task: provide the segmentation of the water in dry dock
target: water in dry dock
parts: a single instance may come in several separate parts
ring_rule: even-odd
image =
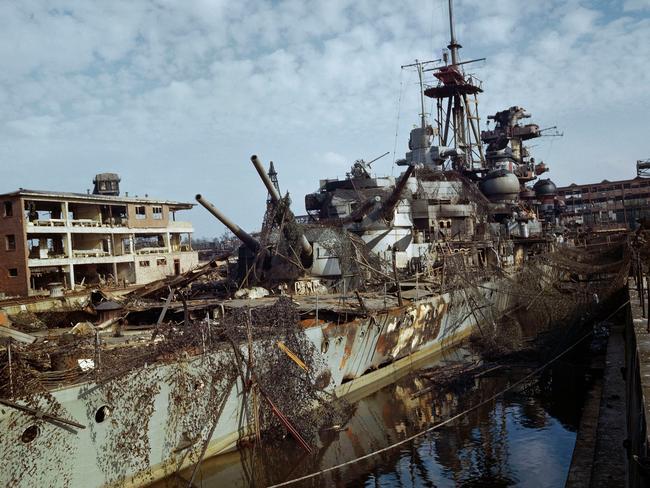
[[[554,487],[563,486],[570,466],[582,402],[589,379],[585,369],[575,361],[557,364],[555,369],[537,379],[525,383],[446,426],[367,459],[290,486],[442,487],[451,486],[499,486]],[[526,366],[512,365],[480,377],[449,387],[437,388],[423,395],[415,395],[430,384],[422,375],[422,370],[414,371],[384,387],[354,400],[355,410],[348,423],[338,431],[326,431],[321,434],[322,447],[316,454],[306,455],[290,440],[273,447],[235,453],[204,461],[195,480],[195,485],[207,487],[266,486],[292,479],[348,461],[389,446],[460,412],[479,404],[531,372]],[[430,362],[426,367],[472,360],[464,349],[458,349]],[[166,480],[156,486],[187,486],[188,471],[178,477]]]

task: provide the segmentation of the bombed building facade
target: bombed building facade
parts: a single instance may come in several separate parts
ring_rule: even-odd
[[[184,273],[198,264],[198,254],[191,247],[192,226],[190,222],[177,220],[176,212],[192,209],[193,204],[159,199],[120,196],[118,174],[105,173],[95,176],[93,193],[75,193],[21,189],[0,196],[0,294],[8,297],[45,294],[54,289],[74,289],[80,285],[98,285],[127,286],[131,284],[144,284],[167,276]]]
[[[616,228],[634,228],[638,219],[650,219],[650,178],[640,173],[636,178],[613,181],[604,180],[598,183],[572,184],[557,189],[557,193],[560,200],[564,205],[563,218],[566,223],[573,222],[577,224],[599,229]]]

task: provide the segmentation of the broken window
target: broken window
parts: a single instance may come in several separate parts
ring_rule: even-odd
[[[157,266],[166,266],[167,263],[166,258],[158,258],[157,261]]]
[[[27,239],[27,243],[29,252],[29,258],[39,258],[40,256],[40,239],[38,238],[32,238],[34,237]]]
[[[131,239],[129,237],[125,237],[124,239],[123,237],[121,241],[122,245],[122,253],[125,254],[129,254],[133,252],[132,247]]]
[[[5,240],[6,238],[6,250],[8,251],[12,251],[16,250],[16,240],[15,235],[6,235]]]
[[[143,260],[139,261],[139,266],[142,267],[149,267],[150,265],[150,261],[146,260]]]
[[[164,219],[163,218],[163,210],[161,206],[153,206],[152,209],[152,213],[153,219],[160,220]]]
[[[140,219],[141,220],[146,218],[146,207],[144,206],[137,206],[136,205],[135,210],[136,219]]]
[[[134,242],[135,242],[135,250],[141,252],[155,252],[159,253],[162,249],[166,248],[166,245],[164,237],[162,234],[136,234]]]
[[[3,204],[4,211],[4,215],[5,217],[9,217],[13,216],[13,205],[11,201],[5,201]]]
[[[17,277],[18,275],[18,269],[16,268],[10,268],[9,267],[8,272],[9,277]]]

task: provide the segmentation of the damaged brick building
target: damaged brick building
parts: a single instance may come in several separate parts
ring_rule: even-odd
[[[573,221],[584,226],[602,229],[607,228],[635,228],[637,219],[650,219],[650,178],[638,176],[631,179],[612,181],[604,180],[598,183],[577,184],[573,183],[568,186],[558,188],[558,196],[566,205],[564,215],[565,221]]]
[[[104,173],[95,176],[93,193],[75,193],[21,189],[17,191],[0,195],[0,296],[22,296],[48,293],[52,287],[62,287],[72,290],[81,284],[123,286],[148,283],[166,276],[185,272],[198,264],[198,253],[192,249],[191,240],[193,228],[191,223],[175,219],[177,212],[191,209],[194,204],[158,199],[120,196],[119,177],[113,173]]]

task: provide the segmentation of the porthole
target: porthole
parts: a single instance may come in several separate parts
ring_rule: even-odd
[[[95,420],[98,424],[103,422],[110,416],[111,412],[110,408],[106,405],[104,405],[97,410],[95,414]]]
[[[23,431],[21,438],[22,442],[27,444],[33,442],[40,434],[40,428],[36,425],[32,425]]]
[[[324,340],[321,345],[321,352],[326,354],[329,348],[329,342],[328,340]]]

